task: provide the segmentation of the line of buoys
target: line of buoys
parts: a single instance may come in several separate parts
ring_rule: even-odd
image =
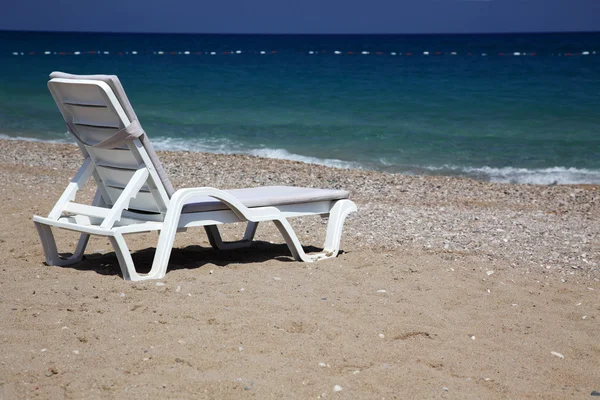
[[[437,51],[433,52],[425,51],[419,53],[409,52],[384,52],[378,51],[374,52],[368,51],[346,51],[336,50],[332,51],[324,50],[311,50],[304,53],[311,55],[327,54],[331,53],[335,55],[353,55],[357,54],[364,55],[370,55],[411,56],[421,54],[424,56],[436,55],[434,56],[449,55],[453,56],[462,55],[470,56],[477,55],[484,57],[488,56],[487,52],[475,53],[470,52],[462,53],[454,51],[445,52]],[[184,51],[146,51],[145,54],[160,55],[221,55],[258,54],[262,55],[273,54],[278,54],[278,50],[270,50],[249,51],[235,50],[218,52],[214,51],[201,51],[193,52],[188,50]],[[13,56],[36,55],[109,55],[112,53],[108,51],[91,50],[89,51],[45,51],[12,52]],[[547,53],[544,55],[551,56],[564,56],[568,57],[575,56],[584,56],[600,54],[600,52],[592,51],[583,51],[579,52],[569,52]],[[538,52],[499,52],[495,54],[500,57],[509,56],[519,57],[520,56],[537,56]],[[136,55],[145,53],[139,52],[135,51],[118,51],[113,53],[119,55]]]

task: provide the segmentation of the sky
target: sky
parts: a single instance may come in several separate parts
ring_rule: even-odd
[[[93,32],[233,33],[289,33],[293,34],[378,33],[392,34],[453,33],[557,32],[568,31],[600,31],[600,0],[168,0],[4,0],[0,10],[0,30],[84,31]]]

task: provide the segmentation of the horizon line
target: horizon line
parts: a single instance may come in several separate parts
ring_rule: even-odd
[[[272,33],[265,32],[261,33],[233,33],[217,32],[219,33],[203,32],[144,32],[100,31],[57,30],[27,30],[5,29],[0,28],[0,33],[10,32],[13,33],[61,33],[100,34],[113,34],[136,35],[202,35],[225,36],[231,36],[235,35],[242,36],[249,36],[253,35],[258,36],[425,36],[448,35],[518,35],[531,34],[535,35],[550,34],[563,34],[600,33],[600,30],[594,31],[583,30],[579,31],[526,31],[504,32],[462,32],[398,33],[371,33],[367,32],[357,33]]]

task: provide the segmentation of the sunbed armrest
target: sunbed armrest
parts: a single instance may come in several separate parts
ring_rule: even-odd
[[[62,213],[68,203],[75,200],[76,194],[88,182],[92,175],[94,168],[94,166],[89,155],[84,161],[83,165],[79,169],[47,217],[53,220],[58,220]]]
[[[249,209],[236,198],[225,191],[210,187],[201,187],[197,188],[186,188],[177,190],[171,198],[165,221],[165,223],[170,214],[177,214],[176,220],[178,219],[185,205],[205,201],[207,196],[220,201],[233,211],[240,219],[248,220],[249,214]]]

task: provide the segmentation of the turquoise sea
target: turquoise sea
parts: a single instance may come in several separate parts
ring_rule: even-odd
[[[485,35],[194,35],[0,32],[0,137],[69,142],[63,122],[46,87],[49,73],[55,70],[83,74],[118,74],[140,119],[141,124],[159,149],[238,153],[297,160],[349,168],[362,168],[402,173],[468,176],[483,180],[540,184],[561,183],[600,183],[600,33]]]

